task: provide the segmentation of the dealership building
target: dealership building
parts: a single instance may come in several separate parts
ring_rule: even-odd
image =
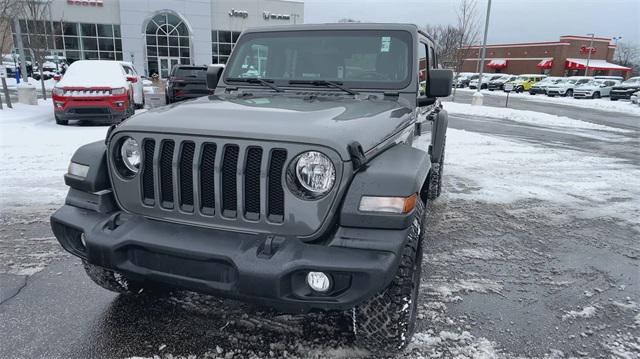
[[[587,63],[589,60],[589,75],[619,75],[627,77],[632,69],[612,63],[616,46],[612,42],[612,38],[600,37],[576,36],[561,36],[559,41],[500,44],[487,45],[484,66],[484,72],[499,72],[513,74],[546,74],[552,76],[561,76],[584,75]],[[473,46],[468,49],[460,50],[465,51],[462,72],[479,72],[481,46]]]
[[[304,3],[300,0],[53,0],[46,12],[47,21],[34,21],[30,19],[19,19],[20,29],[26,44],[32,34],[46,33],[48,46],[53,54],[66,57],[69,62],[81,59],[123,60],[133,62],[138,69],[148,75],[158,74],[165,79],[171,67],[176,64],[196,64],[225,63],[241,32],[248,27],[304,23]],[[12,26],[15,44],[16,29]]]

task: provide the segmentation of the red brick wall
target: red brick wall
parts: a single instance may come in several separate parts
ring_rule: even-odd
[[[587,54],[580,51],[583,46],[589,47],[591,41],[590,37],[568,36],[561,36],[559,42],[549,42],[491,45],[487,46],[485,65],[489,63],[491,59],[508,59],[507,67],[498,71],[505,73],[517,74],[530,73],[534,74],[544,72],[536,66],[543,58],[553,58],[553,67],[546,72],[552,76],[565,76],[565,62],[567,58],[587,58]],[[600,59],[612,62],[614,49],[610,44],[610,39],[595,37],[593,43],[596,52],[591,55],[591,59]],[[462,72],[476,72],[480,51],[480,47],[468,49],[463,63]],[[492,73],[497,71],[484,66],[484,71]]]

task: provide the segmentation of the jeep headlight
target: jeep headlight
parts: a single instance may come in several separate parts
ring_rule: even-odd
[[[126,179],[131,179],[139,172],[141,157],[140,147],[137,141],[130,137],[122,137],[114,147],[113,152],[115,166],[119,174]]]
[[[128,136],[122,143],[120,151],[122,158],[122,160],[127,169],[135,173],[139,172],[140,160],[140,149],[138,144],[136,140]]]
[[[336,171],[333,162],[325,155],[317,151],[308,151],[299,155],[293,163],[295,164],[293,170],[295,174],[295,181],[298,186],[305,193],[296,193],[298,196],[309,199],[315,199],[321,197],[327,193],[332,189],[336,179]]]

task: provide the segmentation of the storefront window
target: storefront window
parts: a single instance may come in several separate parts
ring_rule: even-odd
[[[145,29],[146,37],[147,69],[150,76],[157,74],[162,78],[168,77],[172,67],[178,64],[190,64],[190,49],[189,32],[187,27],[179,17],[171,13],[162,13],[155,16],[150,20]]]
[[[26,47],[35,45],[29,41],[40,43],[52,54],[56,49],[60,56],[66,57],[69,64],[76,60],[87,59],[122,60],[122,49],[119,25],[105,24],[95,24],[54,21],[30,21],[20,20],[19,23],[23,32],[23,40]]]
[[[216,64],[219,63],[223,64],[227,61],[233,47],[242,32],[237,32],[217,30],[212,30],[212,63]]]

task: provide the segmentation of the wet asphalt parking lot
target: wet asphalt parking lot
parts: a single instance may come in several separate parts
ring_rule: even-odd
[[[428,205],[417,334],[409,348],[397,357],[513,357],[566,358],[570,357],[639,358],[640,350],[640,225],[607,215],[584,218],[561,204],[533,198],[504,203],[462,199],[461,194],[472,193],[479,189],[472,172],[469,176],[447,175],[444,196]],[[35,208],[3,208],[0,214],[0,358],[50,358],[201,357],[242,358],[265,357],[368,357],[372,354],[353,346],[349,320],[339,313],[299,315],[286,315],[251,305],[188,292],[174,292],[160,297],[144,293],[136,297],[119,296],[98,287],[85,275],[79,260],[65,253],[55,241],[47,222],[54,205]],[[454,129],[494,136],[554,150],[568,148],[588,155],[613,157],[638,170],[640,117],[602,111],[582,111],[575,107],[511,100],[511,107],[557,114],[626,130],[623,142],[603,141],[505,120],[452,115],[450,125]],[[469,102],[469,94],[459,93],[456,101]],[[495,104],[504,100],[487,96],[484,103]],[[640,199],[621,196],[611,201],[636,201]]]

